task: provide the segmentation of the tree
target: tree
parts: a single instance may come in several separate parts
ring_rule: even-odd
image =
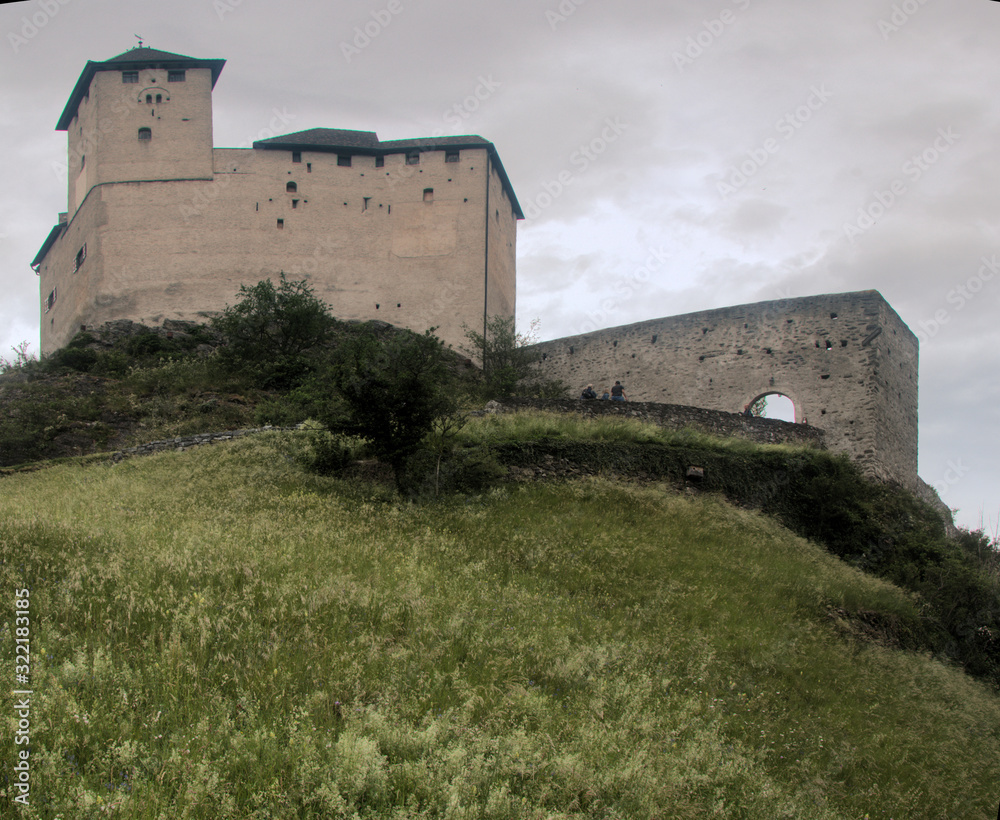
[[[339,346],[334,382],[346,405],[347,419],[340,426],[347,432],[368,439],[377,457],[391,465],[398,487],[404,474],[407,461],[433,427],[435,420],[453,412],[455,405],[451,383],[452,377],[446,361],[444,343],[429,330],[422,335],[406,330],[398,330],[379,336],[371,327]]]
[[[749,415],[756,417],[765,417],[767,406],[767,395],[760,397],[749,405]]]
[[[465,327],[471,349],[466,351],[482,362],[484,379],[488,392],[494,396],[508,396],[513,394],[519,383],[532,376],[534,356],[527,348],[536,341],[537,320],[532,323],[529,333],[521,334],[516,331],[514,318],[497,314],[487,320],[484,333]]]
[[[243,368],[258,370],[264,383],[287,383],[307,370],[305,355],[319,347],[326,341],[336,321],[328,312],[328,305],[316,297],[306,281],[289,281],[282,271],[277,287],[270,279],[261,280],[256,286],[240,286],[239,295],[243,298],[235,305],[226,307],[221,314],[212,320],[212,324],[227,340],[220,354],[227,363]]]

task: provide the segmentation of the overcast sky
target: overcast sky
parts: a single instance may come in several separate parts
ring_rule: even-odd
[[[958,513],[959,524],[995,531],[1000,510],[1000,152],[1000,4],[989,0],[845,0],[825,4],[796,0],[504,0],[344,0],[340,2],[240,0],[33,0],[0,6],[0,149],[4,158],[0,205],[0,354],[27,338],[38,351],[38,280],[28,265],[66,204],[66,186],[58,165],[65,159],[66,135],[53,128],[87,60],[106,60],[138,44],[201,58],[228,60],[214,93],[215,146],[246,146],[253,140],[315,127],[375,130],[382,140],[469,133],[494,141],[528,219],[519,223],[517,312],[521,329],[538,317],[543,339],[668,315],[777,298],[876,288],[920,338],[920,473]]]

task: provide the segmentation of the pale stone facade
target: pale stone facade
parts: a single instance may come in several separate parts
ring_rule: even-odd
[[[68,208],[31,265],[40,276],[42,352],[64,346],[80,328],[122,318],[154,326],[166,319],[201,320],[237,299],[238,288],[284,272],[292,279],[306,279],[339,319],[379,319],[419,331],[435,326],[441,338],[459,348],[465,341],[465,327],[482,329],[487,315],[514,315],[516,222],[523,214],[493,144],[475,135],[381,142],[373,132],[313,129],[257,142],[249,149],[213,148],[211,92],[224,64],[139,47],[102,63],[88,62],[56,127],[68,133]]]

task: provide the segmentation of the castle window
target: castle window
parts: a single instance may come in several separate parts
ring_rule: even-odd
[[[151,104],[153,100],[152,99],[152,95],[147,93],[146,98],[146,102],[147,104]]]
[[[122,71],[122,82],[127,84],[130,83],[139,83],[139,75],[137,71]]]
[[[142,128],[138,129],[138,139],[141,141],[147,141],[151,140],[151,129],[147,127]]]
[[[445,152],[445,162],[460,162],[460,152],[457,150],[449,150]]]
[[[307,172],[311,173],[312,169],[311,163],[307,163]]]
[[[53,307],[56,300],[57,293],[55,287],[50,293],[46,299],[45,304],[45,313],[49,312]]]
[[[74,273],[79,270],[83,263],[86,258],[87,248],[85,242],[76,255],[75,259],[74,268]]]
[[[423,202],[433,202],[433,188],[428,188],[423,190]]]
[[[377,156],[375,159],[375,167],[384,167],[385,160],[384,156]]]
[[[186,80],[185,70],[168,70],[168,82],[182,82]]]
[[[284,228],[284,220],[279,218],[278,220],[277,218],[277,229],[280,229],[279,230]]]
[[[351,155],[337,155],[337,165],[340,167],[351,167],[352,163],[352,159]]]
[[[286,192],[292,193],[297,192],[297,183],[291,181],[286,184]]]
[[[297,208],[299,201],[298,199],[293,199],[292,202],[292,208],[295,209]]]
[[[162,102],[162,96],[161,94],[157,94],[156,97],[156,103],[158,104]]]
[[[293,151],[292,154],[292,163],[301,163],[301,152]]]
[[[407,165],[415,165],[419,164],[420,159],[420,155],[418,151],[411,151],[407,152],[405,161]]]

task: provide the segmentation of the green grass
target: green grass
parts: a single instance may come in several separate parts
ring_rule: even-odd
[[[290,456],[291,438],[276,434],[112,464],[66,464],[1,479],[0,568],[11,634],[14,588],[32,588],[32,780],[30,817],[213,818],[317,817],[564,818],[993,818],[1000,775],[1000,700],[995,691],[932,659],[850,639],[832,614],[863,609],[913,618],[915,603],[897,588],[865,575],[764,518],[711,498],[688,498],[665,486],[625,486],[604,479],[508,487],[479,496],[420,505],[400,503],[387,489],[305,474]],[[0,651],[3,679],[13,681],[13,638]],[[0,744],[0,769],[11,772],[14,744]],[[15,816],[7,784],[0,811]]]

